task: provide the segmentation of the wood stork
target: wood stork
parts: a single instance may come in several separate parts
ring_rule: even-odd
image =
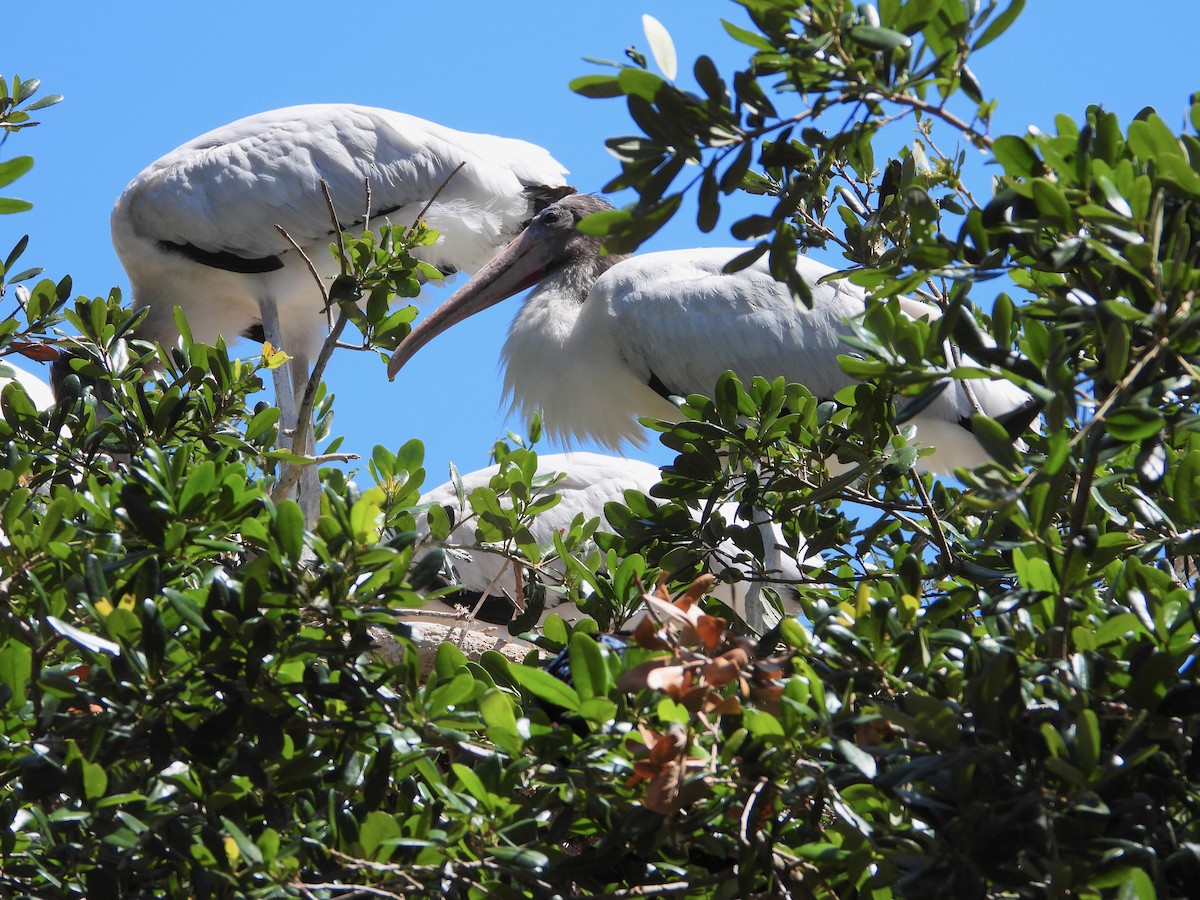
[[[206,342],[257,332],[290,355],[290,376],[281,366],[274,374],[282,428],[295,428],[293,448],[306,453],[308,424],[297,428],[296,408],[328,327],[322,292],[296,244],[324,279],[339,271],[328,247],[335,233],[321,183],[325,182],[341,225],[356,231],[386,222],[407,226],[420,215],[441,237],[421,258],[445,272],[477,269],[518,232],[536,211],[574,190],[564,183],[565,169],[543,148],[520,140],[463,132],[391,110],[344,104],[291,106],[244,118],[195,138],[150,165],[131,181],[114,205],[111,220],[113,243],[131,282],[134,309],[149,308],[136,336],[170,345],[178,338],[172,308],[181,307],[196,340]]]
[[[722,372],[732,370],[745,380],[754,375],[781,376],[827,398],[856,382],[839,367],[837,356],[849,350],[841,339],[851,331],[846,321],[865,311],[865,292],[845,280],[819,283],[833,269],[801,257],[798,270],[813,288],[813,309],[798,305],[762,262],[733,274],[722,271],[740,249],[698,249],[652,253],[634,257],[600,254],[600,240],[577,232],[575,225],[586,215],[613,207],[597,196],[574,195],[547,207],[533,219],[527,229],[413,331],[392,356],[388,370],[391,377],[419,348],[450,326],[524,289],[536,285],[513,322],[503,350],[505,388],[523,417],[541,409],[548,432],[565,441],[589,439],[611,449],[645,442],[639,416],[678,421],[679,412],[668,396],[711,392]],[[959,381],[913,418],[922,443],[936,447],[934,457],[922,457],[922,464],[937,473],[981,464],[989,458],[965,427],[975,410],[968,392]],[[1028,395],[1006,380],[973,380],[970,386],[983,412],[993,418],[1021,407]],[[914,317],[937,317],[938,309],[904,298],[900,307]]]
[[[540,547],[552,549],[554,533],[567,531],[578,514],[587,520],[599,517],[604,531],[604,505],[610,502],[623,502],[624,492],[630,489],[648,494],[661,479],[660,470],[652,464],[630,459],[580,451],[538,456],[537,476],[561,474],[562,478],[546,490],[561,497],[558,503],[535,518],[529,530]],[[461,584],[468,594],[505,599],[502,615],[489,617],[489,621],[506,623],[512,616],[512,604],[520,598],[521,579],[510,555],[503,547],[479,545],[470,506],[461,507],[455,483],[447,482],[424,493],[421,506],[441,505],[451,508],[455,524],[447,538],[433,545],[445,550],[454,583]],[[779,568],[765,573],[766,578],[781,585],[779,592],[789,615],[800,611],[793,597],[795,585],[805,580],[804,571],[820,567],[820,557],[804,558],[803,547],[797,557],[788,553],[781,530],[770,522],[762,534],[769,559],[774,554]],[[708,564],[713,573],[721,576],[728,567],[742,572],[739,581],[720,581],[711,593],[746,620],[748,597],[755,593],[764,573],[755,573],[734,562],[741,552],[728,540],[712,552]],[[500,467],[492,466],[460,476],[465,494],[488,485]],[[550,593],[544,615],[554,611],[570,623],[584,617],[576,605],[565,601],[556,603]],[[719,510],[727,523],[738,522],[736,502],[723,503]],[[550,580],[563,575],[563,565],[557,559],[548,565]],[[418,533],[428,534],[427,518],[423,513],[417,520]]]

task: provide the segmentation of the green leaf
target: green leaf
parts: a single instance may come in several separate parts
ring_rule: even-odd
[[[1020,458],[1014,446],[1012,438],[1001,424],[983,415],[973,415],[971,421],[971,432],[992,458],[1002,465],[1010,469],[1019,468]]]
[[[1163,415],[1159,410],[1146,407],[1124,407],[1109,414],[1104,420],[1104,424],[1109,434],[1118,440],[1133,443],[1142,441],[1161,432],[1164,427]]]
[[[277,506],[275,516],[275,529],[280,548],[285,555],[293,562],[299,562],[303,550],[305,525],[303,512],[295,501],[288,499],[280,502]]]
[[[479,712],[487,728],[488,737],[498,746],[510,752],[519,752],[522,743],[514,710],[514,702],[512,696],[499,688],[489,688],[482,694],[477,702]]]
[[[453,708],[471,699],[476,690],[476,682],[473,676],[467,671],[461,671],[448,682],[440,685],[431,692],[426,702],[427,711],[432,718],[443,715]]]
[[[34,160],[32,156],[19,156],[4,162],[0,162],[0,187],[7,186],[26,173],[32,168]]]
[[[24,212],[32,209],[33,205],[27,201],[9,198],[0,198],[0,214],[8,214]]]
[[[567,645],[569,638],[568,630],[564,621],[557,613],[551,613],[542,624],[542,632],[545,637],[554,644],[561,647]]]
[[[839,738],[836,743],[839,753],[868,779],[875,779],[877,772],[877,765],[874,757],[849,741]]]
[[[386,493],[382,488],[372,487],[364,492],[353,504],[350,511],[351,531],[356,542],[362,545],[373,545],[379,541],[383,520],[383,512],[382,507],[387,498]]]
[[[1101,745],[1101,739],[1099,721],[1095,712],[1090,709],[1083,709],[1076,723],[1076,738],[1077,760],[1081,771],[1086,775],[1091,775],[1095,770],[1100,757]]]
[[[1004,168],[1008,175],[1023,178],[1031,178],[1044,167],[1042,162],[1028,142],[1022,137],[1011,135],[1002,135],[993,140],[992,151],[996,159]]]
[[[56,632],[76,644],[93,653],[103,653],[114,656],[122,655],[119,644],[71,625],[54,616],[47,616],[46,621]]]
[[[0,683],[7,687],[11,693],[8,703],[11,708],[20,709],[26,701],[26,687],[30,677],[33,654],[32,649],[15,638],[11,638],[0,645]]]
[[[251,442],[264,435],[277,423],[280,415],[280,408],[272,406],[263,409],[253,417],[246,427],[245,440]]]
[[[248,838],[246,834],[229,818],[221,815],[220,819],[226,831],[233,839],[243,859],[251,863],[262,863],[262,858],[261,852],[256,844]]]
[[[1045,178],[1034,178],[1031,183],[1033,198],[1042,216],[1053,221],[1062,228],[1068,229],[1072,227],[1075,217],[1070,205],[1058,184]]]
[[[579,711],[581,699],[577,691],[544,670],[523,665],[512,665],[509,670],[509,674],[518,685],[538,699],[572,711]]]
[[[744,725],[749,732],[757,737],[762,738],[785,737],[785,731],[777,718],[769,713],[759,709],[749,708],[744,711],[743,718]]]
[[[773,51],[775,47],[759,33],[749,31],[726,20],[722,19],[721,23],[727,33],[736,40],[757,50],[768,51]]]
[[[569,84],[569,89],[574,92],[586,97],[603,99],[623,96],[623,90],[617,77],[610,75],[590,75],[573,79]]]
[[[384,847],[385,842],[400,839],[403,835],[402,829],[394,816],[380,810],[369,812],[359,826],[359,838],[365,858],[378,862],[385,862],[391,855],[390,847]]]
[[[579,695],[585,701],[593,697],[606,697],[613,686],[611,674],[605,660],[605,652],[593,638],[585,634],[577,632],[571,635],[568,646],[568,650],[572,680]]]
[[[1024,8],[1025,0],[1012,0],[1008,7],[988,24],[983,33],[972,46],[972,52],[978,51],[1002,35],[1012,24]]]
[[[549,863],[549,859],[546,855],[534,850],[504,845],[487,848],[485,852],[509,865],[515,866],[533,871],[539,871],[545,868]]]
[[[618,82],[623,93],[632,97],[638,97],[650,103],[655,100],[660,89],[665,86],[665,82],[657,75],[639,68],[628,67],[623,69],[618,76]]]
[[[103,765],[84,761],[81,765],[82,779],[85,797],[90,801],[94,801],[103,797],[107,790],[108,778]]]
[[[907,35],[890,29],[880,28],[864,25],[855,25],[849,31],[850,37],[858,43],[875,50],[888,51],[900,48],[906,49],[912,47],[912,40]]]

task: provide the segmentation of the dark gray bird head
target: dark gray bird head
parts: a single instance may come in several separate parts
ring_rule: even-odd
[[[573,194],[547,206],[533,218],[523,232],[498,254],[448,300],[426,318],[399,346],[389,361],[389,379],[423,346],[438,334],[469,317],[551,277],[567,280],[581,300],[602,273],[625,257],[617,255],[602,255],[602,239],[581,233],[577,228],[580,221],[591,214],[614,209],[608,201],[591,194]]]

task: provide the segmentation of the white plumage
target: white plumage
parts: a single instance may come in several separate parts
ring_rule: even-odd
[[[446,272],[476,269],[513,237],[539,208],[571,191],[564,183],[565,170],[545,149],[523,141],[457,131],[399,112],[351,105],[311,105],[286,108],[245,118],[194,139],[152,164],[132,181],[115,204],[111,221],[114,244],[131,281],[134,308],[150,308],[137,336],[169,344],[178,338],[172,307],[182,307],[195,339],[211,344],[219,335],[231,340],[260,324],[267,339],[291,355],[291,385],[282,368],[276,370],[276,390],[285,428],[295,426],[293,408],[328,327],[321,291],[301,256],[275,226],[283,228],[325,278],[339,270],[328,248],[335,232],[320,184],[325,181],[341,224],[352,231],[386,222],[408,226],[424,211],[424,221],[442,234],[437,244],[422,251],[422,258]]]
[[[762,262],[730,275],[721,269],[742,250],[730,248],[670,251],[627,257],[599,255],[599,240],[580,234],[574,226],[584,215],[612,207],[601,199],[577,194],[546,208],[510,245],[415,330],[391,358],[390,374],[438,332],[530,285],[537,284],[513,322],[503,350],[505,386],[522,417],[541,409],[548,432],[564,440],[590,439],[612,449],[645,441],[638,417],[678,420],[679,412],[666,396],[712,392],[720,374],[731,369],[745,381],[755,374],[800,383],[825,399],[855,382],[836,362],[849,349],[841,339],[851,332],[847,321],[865,312],[865,292],[845,280],[819,283],[833,269],[801,257],[798,271],[813,288],[813,309],[798,305]],[[938,450],[922,464],[941,472],[983,463],[988,457],[963,425],[975,411],[963,383],[955,383],[915,418],[921,442]],[[1029,398],[1008,381],[975,379],[970,386],[984,413],[994,417],[1013,411]],[[901,309],[915,317],[937,317],[936,308],[905,298]]]
[[[661,479],[659,468],[644,462],[586,452],[539,455],[537,472],[539,476],[561,473],[564,477],[545,491],[561,497],[555,506],[537,516],[530,529],[540,548],[553,549],[553,533],[567,531],[577,515],[583,514],[584,520],[601,519],[600,530],[605,530],[604,505],[609,502],[622,502],[626,489],[648,493]],[[436,504],[452,508],[455,526],[446,539],[436,544],[445,550],[458,584],[471,593],[517,599],[518,576],[504,547],[479,545],[475,536],[475,522],[469,505],[460,509],[457,488],[451,481],[425,492],[420,501],[423,506]],[[764,530],[764,542],[770,542],[767,554],[776,553],[778,571],[768,573],[770,580],[793,586],[804,579],[803,570],[820,567],[819,556],[802,562],[787,552],[779,528],[769,525]],[[712,594],[745,618],[747,596],[754,589],[753,573],[740,566],[732,566],[741,569],[745,580],[732,583],[720,582]],[[713,552],[709,566],[719,576],[740,553],[731,542],[725,542]],[[475,488],[487,486],[500,469],[495,465],[460,477],[467,497]],[[558,595],[548,591],[546,613],[555,612],[568,621],[577,621],[583,614],[573,603],[555,601]],[[737,522],[736,503],[725,503],[719,511],[728,523]],[[562,576],[564,566],[556,559],[547,565],[549,581]],[[790,590],[779,588],[788,612],[799,612]],[[417,520],[418,532],[429,534],[425,514]]]
[[[565,170],[545,149],[523,141],[457,131],[400,112],[350,105],[332,104],[289,107],[244,118],[193,139],[147,167],[126,188],[111,213],[114,245],[129,276],[136,308],[151,307],[139,334],[147,339],[170,340],[176,336],[171,306],[182,306],[196,339],[233,338],[261,322],[261,305],[272,302],[279,310],[285,350],[297,355],[314,356],[326,329],[320,293],[304,263],[275,226],[282,226],[325,276],[338,271],[327,246],[335,236],[320,182],[326,182],[341,224],[355,230],[382,222],[409,225],[443,184],[444,189],[425,214],[425,220],[442,234],[437,244],[423,252],[427,262],[447,270],[475,270],[520,230],[536,209],[535,201],[543,188],[564,187]],[[364,223],[370,183],[370,223]]]

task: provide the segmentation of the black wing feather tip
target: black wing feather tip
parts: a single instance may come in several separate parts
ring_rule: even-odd
[[[262,274],[283,269],[283,263],[279,256],[272,256],[257,258],[242,257],[229,251],[215,251],[205,250],[189,243],[179,243],[164,241],[158,241],[159,247],[170,252],[177,253],[199,264],[214,268],[241,274]]]

